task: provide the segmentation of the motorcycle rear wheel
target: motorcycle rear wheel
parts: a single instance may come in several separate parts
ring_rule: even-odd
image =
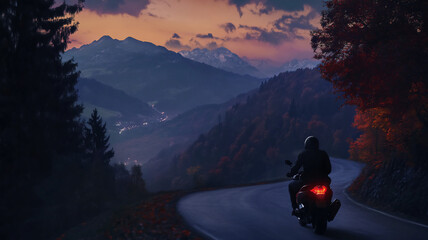
[[[326,232],[327,226],[327,219],[324,217],[318,217],[313,221],[312,225],[313,223],[314,232],[317,234],[324,234]]]

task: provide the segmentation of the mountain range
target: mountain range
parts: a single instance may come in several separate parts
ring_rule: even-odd
[[[303,59],[297,60],[299,59],[294,59],[282,65],[279,69],[280,72],[283,72],[294,71],[298,69],[302,69],[307,68],[312,69],[316,68],[319,64],[320,63],[318,60],[312,59]]]
[[[200,105],[222,103],[243,92],[248,91],[259,86],[262,80],[254,77],[241,75],[229,72],[201,63],[183,57],[179,54],[148,42],[143,42],[130,37],[123,40],[112,39],[108,36],[103,36],[98,40],[86,45],[66,51],[62,57],[66,60],[72,58],[77,62],[82,78],[90,78],[124,92],[128,95],[137,98],[143,102],[152,105],[160,111],[165,112],[169,115],[175,115]]]
[[[312,69],[316,67],[320,63],[318,60],[312,59],[294,59],[289,61],[282,64],[280,64],[276,63],[271,60],[267,59],[252,59],[246,58],[244,57],[243,59],[255,67],[261,72],[270,77],[277,75],[284,72],[290,71],[294,71],[298,69],[306,69],[304,68]]]
[[[197,48],[190,51],[181,51],[179,52],[182,56],[198,62],[204,63],[224,70],[240,74],[244,74],[262,78],[271,77],[280,73],[290,71],[307,68],[311,69],[316,68],[320,61],[313,59],[294,59],[278,66],[278,64],[268,60],[249,59],[245,57],[242,58],[228,49],[223,47],[219,48],[210,50],[205,48],[203,49]]]
[[[242,59],[237,55],[226,48],[220,47],[212,50],[196,48],[191,51],[181,51],[179,52],[182,56],[193,60],[199,62],[219,68],[228,71],[233,72],[238,74],[249,75],[262,78],[267,77],[266,75],[262,73],[257,69]]]

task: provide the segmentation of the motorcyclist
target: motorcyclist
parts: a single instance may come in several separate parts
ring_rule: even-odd
[[[300,168],[303,167],[303,172],[299,180],[293,181],[289,184],[289,190],[292,207],[293,209],[292,214],[295,215],[296,213],[296,209],[298,208],[296,200],[296,195],[302,186],[308,184],[319,183],[330,184],[331,181],[328,175],[331,171],[331,165],[330,160],[328,154],[324,151],[319,149],[319,142],[317,138],[313,136],[306,137],[304,144],[304,150],[298,156],[297,160],[295,164],[287,175],[289,177],[291,177],[298,173]]]

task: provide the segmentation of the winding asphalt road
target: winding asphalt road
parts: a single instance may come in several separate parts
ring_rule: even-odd
[[[354,202],[345,195],[344,190],[360,172],[364,165],[351,161],[332,158],[333,173],[329,175],[332,179],[333,198],[341,199],[342,206],[334,221],[328,223],[327,231],[324,236],[315,235],[310,227],[301,227],[298,223],[296,218],[291,216],[291,206],[288,191],[288,182],[284,182],[262,185],[202,192],[189,195],[181,199],[178,204],[178,210],[189,224],[208,238],[226,240],[236,240],[241,239],[245,240],[292,239],[393,239],[411,240],[416,239],[428,240],[428,227],[412,223],[386,215]]]

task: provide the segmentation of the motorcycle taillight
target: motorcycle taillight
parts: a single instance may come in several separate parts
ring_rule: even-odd
[[[317,196],[325,195],[327,191],[327,187],[323,185],[318,185],[316,186],[310,190],[313,193]]]

